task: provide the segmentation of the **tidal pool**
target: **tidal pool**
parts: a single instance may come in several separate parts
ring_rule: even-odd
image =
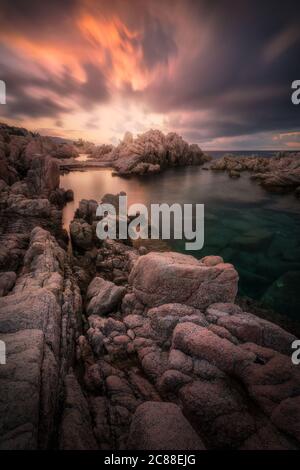
[[[232,262],[240,274],[239,293],[264,302],[265,305],[296,320],[300,320],[300,201],[292,195],[280,195],[267,192],[245,174],[238,179],[230,179],[226,173],[206,171],[199,167],[190,167],[181,169],[172,169],[151,177],[134,177],[127,179],[112,176],[109,169],[70,172],[61,176],[61,187],[74,190],[74,200],[65,207],[63,214],[64,225],[67,229],[81,198],[100,200],[105,193],[115,194],[125,190],[128,196],[128,204],[142,203],[149,207],[151,203],[196,203],[205,205],[205,242],[202,250],[187,252],[199,258],[212,254],[222,256],[226,262]],[[169,244],[173,250],[185,252],[185,240],[170,240]]]

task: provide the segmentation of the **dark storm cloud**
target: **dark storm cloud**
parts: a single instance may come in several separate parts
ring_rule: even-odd
[[[160,21],[156,18],[149,17],[145,23],[142,41],[141,42],[143,53],[144,61],[148,68],[153,67],[159,63],[167,63],[170,57],[176,54],[177,50],[176,44],[172,35],[172,31],[170,25],[162,25]]]
[[[85,71],[87,79],[85,83],[78,86],[75,90],[82,99],[84,104],[89,105],[101,102],[105,102],[109,98],[109,94],[106,82],[104,75],[100,69],[91,63],[86,63],[83,67]]]
[[[231,136],[259,132],[264,130],[299,129],[300,118],[299,111],[291,102],[291,82],[300,76],[300,13],[299,2],[288,2],[284,3],[232,1],[233,2],[218,2],[215,6],[210,2],[190,2],[194,17],[199,14],[199,28],[207,23],[213,28],[213,34],[205,50],[201,49],[190,61],[187,50],[187,58],[172,78],[162,76],[160,81],[151,84],[146,91],[144,97],[159,112],[169,113],[171,111],[184,112],[207,111],[212,118],[208,118],[204,124],[200,119],[198,136],[202,135],[204,128],[210,136]],[[197,123],[192,117],[185,127],[186,131],[191,130],[195,136]]]
[[[109,94],[102,71],[93,64],[89,63],[84,64],[83,68],[86,74],[86,82],[80,82],[76,81],[70,72],[66,67],[61,76],[58,77],[46,71],[39,76],[34,75],[29,72],[23,73],[14,69],[11,65],[7,65],[5,61],[1,61],[1,53],[6,53],[5,49],[0,47],[0,61],[1,79],[5,81],[7,90],[7,105],[0,110],[8,117],[14,118],[21,117],[30,117],[34,118],[45,117],[57,117],[62,113],[72,112],[73,106],[69,107],[61,103],[61,99],[69,98],[74,104],[79,105],[85,109],[91,109],[98,103],[106,102],[109,98]],[[56,99],[49,96],[40,97],[39,92],[46,94],[57,95]],[[13,63],[21,63],[22,59],[15,57]]]
[[[39,98],[26,92],[26,88],[33,85],[37,82],[48,91],[48,82],[41,80],[32,80],[31,75],[20,74],[10,67],[0,61],[1,78],[5,81],[6,85],[7,100],[5,106],[0,108],[4,116],[13,118],[24,117],[32,117],[36,118],[41,117],[55,117],[60,113],[67,110],[63,106],[48,97]],[[0,47],[0,52],[4,51]]]
[[[53,0],[49,1],[33,0],[1,0],[0,5],[0,21],[8,23],[15,27],[29,28],[34,34],[34,30],[41,34],[43,28],[52,28],[66,18],[70,18],[77,10],[80,2],[76,0]]]
[[[53,0],[49,2],[34,0],[1,0],[0,17],[0,31],[13,32],[43,49],[45,43],[66,51],[66,55],[56,60],[77,58],[85,75],[84,82],[74,75],[70,61],[59,74],[43,69],[41,64],[37,74],[31,70],[32,56],[29,60],[26,72],[26,56],[18,55],[6,37],[6,48],[0,49],[0,78],[6,80],[8,92],[7,116],[50,117],[59,119],[61,114],[72,110],[66,108],[65,99],[86,111],[95,105],[105,103],[118,94],[123,98],[134,101],[152,111],[166,114],[166,122],[187,136],[193,136],[193,140],[213,139],[217,137],[231,137],[262,132],[292,130],[299,129],[300,107],[293,106],[290,98],[292,81],[300,78],[300,1],[284,1],[232,0],[213,2],[209,0],[99,0],[94,2],[82,0]],[[78,27],[78,19],[85,8],[93,19],[109,21],[117,28],[116,18],[124,28],[117,31],[124,43],[116,53],[115,44],[109,49],[106,38],[101,37],[101,21],[95,31],[103,41],[105,52],[105,62],[100,64],[96,55],[97,37],[86,37]],[[136,89],[131,76],[135,71],[130,68],[118,82],[110,74],[124,47],[129,46],[128,63],[134,53],[139,59],[136,72],[155,72],[151,81],[147,82],[144,89]],[[42,92],[41,99],[33,93],[34,89]],[[127,65],[121,61],[121,70]],[[171,114],[178,116],[172,121]]]

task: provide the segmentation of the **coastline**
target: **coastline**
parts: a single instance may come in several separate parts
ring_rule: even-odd
[[[62,226],[62,208],[73,195],[59,187],[60,169],[55,157],[27,152],[24,140],[10,137],[14,144],[19,143],[20,149],[15,163],[10,158],[7,170],[8,181],[1,184],[1,211],[6,222],[2,226],[0,323],[1,339],[7,344],[7,364],[0,367],[0,379],[6,384],[1,390],[0,408],[5,421],[0,437],[0,448],[43,449],[54,447],[62,449],[148,449],[164,441],[176,449],[267,449],[275,446],[282,449],[300,448],[299,438],[293,418],[298,412],[298,396],[293,393],[300,379],[298,370],[291,362],[291,344],[297,338],[275,324],[258,317],[236,304],[238,273],[232,264],[224,262],[220,256],[208,256],[201,259],[173,252],[157,252],[111,240],[101,242],[95,235],[95,201],[81,201],[71,225],[72,254],[67,252],[68,237]],[[156,410],[155,419],[163,424],[158,428],[150,424],[154,401]],[[167,433],[170,428],[175,429],[172,436]],[[30,147],[38,144],[30,139]]]

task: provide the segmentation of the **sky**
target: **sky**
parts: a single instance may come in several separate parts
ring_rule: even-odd
[[[197,143],[204,149],[226,150],[231,149],[300,149],[300,107],[291,103],[291,83],[300,77],[300,1],[218,0],[52,0],[46,3],[39,0],[0,0],[0,79],[6,82],[7,104],[0,106],[0,121],[25,127],[43,134],[76,139],[80,137],[99,143],[118,143],[127,130],[135,135],[156,127],[164,132],[177,132],[191,143]]]

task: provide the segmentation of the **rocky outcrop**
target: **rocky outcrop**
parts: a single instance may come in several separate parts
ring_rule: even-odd
[[[220,171],[227,171],[230,176],[235,178],[240,176],[241,172],[247,171],[252,173],[251,177],[259,182],[266,190],[281,192],[294,191],[297,196],[297,189],[300,184],[300,153],[287,152],[285,153],[280,153],[276,156],[267,158],[254,156],[250,157],[227,155],[213,162],[210,167],[211,170]]]
[[[84,396],[80,386],[72,370],[65,378],[65,388],[66,394],[60,432],[60,437],[59,446],[65,450],[97,450],[98,447],[92,429],[92,422],[90,413],[88,403]]]
[[[291,346],[296,337],[278,326],[241,309],[234,302],[237,286],[237,274],[232,265],[225,265],[219,256],[206,257],[199,261],[192,257],[170,253],[151,253],[140,256],[135,252],[129,267],[129,281],[125,282],[121,300],[109,308],[110,314],[106,317],[94,310],[88,318],[89,326],[85,337],[81,338],[79,347],[81,360],[84,364],[83,387],[87,392],[93,418],[100,424],[93,428],[99,448],[156,449],[224,448],[235,449],[294,449],[300,446],[295,419],[285,417],[284,410],[289,409],[297,417],[300,374],[296,366],[291,363]],[[98,278],[107,275],[114,266],[106,266],[106,272],[101,265],[87,292],[86,301],[115,287]],[[121,242],[105,242],[101,249],[116,253]],[[133,253],[131,248],[123,245],[124,252]]]
[[[94,151],[96,146],[95,145],[93,142],[87,141],[81,138],[79,138],[79,139],[73,142],[73,144],[81,154],[90,154]]]
[[[113,161],[116,157],[114,153],[113,154],[114,146],[112,145],[102,144],[104,145],[95,146],[88,152],[86,153],[89,153],[89,158],[94,160],[101,161]]]
[[[81,249],[87,249],[92,248],[93,244],[94,234],[92,228],[92,226],[82,219],[77,219],[72,221],[70,225],[70,233],[71,237],[74,247]]]
[[[196,308],[203,309],[207,308],[213,301],[228,302],[233,302],[237,293],[237,286],[238,276],[232,265],[223,263],[222,259],[212,266],[208,266],[205,261],[199,262],[191,256],[174,253],[151,253],[142,257],[138,260],[131,273],[129,280],[133,287],[133,291],[138,299],[143,303],[149,307],[153,307],[167,303],[173,302],[182,303]]]
[[[79,289],[73,276],[66,252],[59,244],[65,247],[66,238],[62,228],[62,217],[61,208],[65,202],[63,190],[59,190],[59,168],[56,160],[50,156],[55,146],[50,139],[44,138],[22,129],[0,125],[0,151],[6,163],[6,168],[13,176],[0,181],[0,246],[0,335],[6,346],[6,364],[0,367],[0,404],[2,420],[0,427],[0,449],[25,449],[48,448],[55,445],[58,415],[60,409],[64,377],[73,361],[75,353],[75,338],[80,328],[81,300]],[[50,230],[56,238],[41,227]]]
[[[54,138],[39,135],[39,134],[30,132],[25,129],[6,125],[7,124],[0,123],[0,158],[2,152],[3,152],[12,168],[15,168],[19,171],[23,171],[28,169],[33,158],[37,156],[43,156],[48,155],[57,159],[61,159],[76,158],[78,155],[78,151],[75,146],[69,143],[57,143]]]
[[[0,430],[1,448],[47,448],[56,445],[62,449],[146,449],[193,450],[206,448],[239,449],[294,449],[300,447],[297,419],[299,406],[300,372],[290,359],[291,347],[295,337],[278,326],[243,310],[234,303],[237,285],[237,274],[233,266],[224,264],[219,256],[206,257],[199,261],[191,257],[168,252],[139,255],[136,250],[117,241],[105,241],[100,248],[95,247],[94,261],[101,253],[102,259],[94,272],[86,271],[93,282],[83,283],[81,288],[85,327],[81,335],[81,297],[74,275],[89,251],[73,255],[73,268],[66,253],[49,233],[38,227],[31,234],[29,246],[24,256],[21,274],[16,277],[9,274],[3,277],[4,295],[0,301],[0,327],[8,352],[7,366],[0,366],[2,421]],[[121,288],[112,282],[114,264],[128,273]],[[89,218],[89,203],[81,206],[82,214]]]
[[[58,159],[64,159],[75,158],[79,155],[78,151],[74,145],[66,143],[57,143],[53,138],[36,135],[33,138],[29,139],[25,149],[26,155],[29,158],[34,155],[49,155]]]
[[[0,268],[3,271],[16,270],[20,265],[29,241],[29,235],[36,226],[44,227],[57,237],[61,244],[65,246],[68,236],[62,229],[62,208],[72,195],[60,188],[59,183],[60,174],[57,160],[51,157],[52,141],[33,134],[21,129],[0,125],[0,152],[13,178],[6,178],[6,174],[0,175],[7,179],[0,179]]]
[[[0,395],[0,404],[2,419],[0,431],[0,448],[20,449],[47,448],[55,437],[56,423],[63,378],[71,364],[74,356],[74,344],[79,325],[79,317],[81,309],[81,300],[76,282],[69,275],[66,254],[49,233],[38,227],[31,232],[29,247],[25,255],[22,273],[17,279],[15,285],[10,293],[0,299],[0,322],[1,340],[7,344],[7,362],[0,369],[1,390]]]
[[[67,198],[66,192],[58,188],[57,165],[50,155],[36,153],[42,142],[31,142],[38,137],[21,129],[0,127],[0,149],[17,180],[0,180],[0,338],[6,346],[7,357],[0,365],[0,449],[127,449],[136,448],[149,450],[240,449],[300,449],[299,422],[300,370],[291,360],[293,334],[249,312],[246,305],[242,308],[234,303],[237,291],[238,275],[234,267],[218,256],[209,256],[199,260],[189,256],[168,252],[150,252],[143,246],[137,249],[119,240],[99,241],[95,235],[97,201],[81,201],[71,228],[72,250],[67,250],[66,238],[61,229],[61,208]],[[180,164],[179,157],[187,146],[176,138],[164,136],[175,153],[166,155],[162,147],[157,154],[158,133],[150,144],[143,147],[148,138],[135,141],[128,134],[122,144],[127,148],[140,144],[142,160],[133,156],[133,169],[140,165],[159,165],[157,155],[164,161],[164,167]],[[280,280],[272,287],[285,289],[287,298],[295,295],[298,271]],[[239,236],[235,241],[237,247],[249,242],[255,252],[257,240],[250,232],[246,241]],[[258,243],[267,244],[272,234],[261,232]],[[114,195],[106,195],[105,201],[115,203]]]
[[[31,194],[40,194],[38,195],[46,194],[48,195],[59,186],[59,167],[55,160],[48,156],[43,157],[34,157],[32,160],[29,171],[28,171],[26,180],[29,190]]]
[[[82,290],[85,301],[88,325],[86,332],[78,341],[78,358],[83,367],[82,388],[86,394],[94,427],[93,432],[99,448],[121,448],[160,449],[160,441],[174,449],[189,449],[191,445],[174,431],[173,417],[178,429],[183,429],[189,421],[185,434],[196,432],[195,446],[210,448],[259,449],[294,449],[300,446],[294,420],[289,424],[282,412],[287,406],[297,417],[299,371],[290,361],[291,346],[295,338],[291,333],[242,309],[234,303],[237,291],[238,275],[233,266],[225,263],[220,256],[208,256],[199,261],[190,256],[167,252],[163,253],[138,251],[117,241],[106,240],[100,247],[94,244],[82,253],[75,253],[74,262],[83,265],[83,259],[95,260],[95,271],[90,273],[91,283],[85,281]],[[77,214],[93,228],[96,201],[82,201]],[[114,271],[121,269],[123,274],[122,289],[118,290]],[[180,404],[181,412],[172,408],[167,414],[162,411],[164,406]],[[106,201],[114,203],[114,195],[107,195]]]
[[[73,144],[63,143],[58,145],[52,150],[51,155],[56,158],[61,159],[75,158],[79,156],[79,154],[78,150]]]
[[[111,153],[111,159],[115,170],[114,174],[123,175],[135,174],[142,175],[156,173],[168,167],[192,165],[200,165],[212,159],[204,154],[196,144],[190,145],[175,133],[171,133],[164,135],[160,130],[151,130],[134,138],[130,133],[126,133],[123,140]]]
[[[204,450],[205,448],[201,440],[189,423],[184,417],[179,407],[175,404],[169,403],[145,402],[137,408],[132,420],[128,444],[128,449],[141,450],[165,450],[169,449],[176,450]]]

